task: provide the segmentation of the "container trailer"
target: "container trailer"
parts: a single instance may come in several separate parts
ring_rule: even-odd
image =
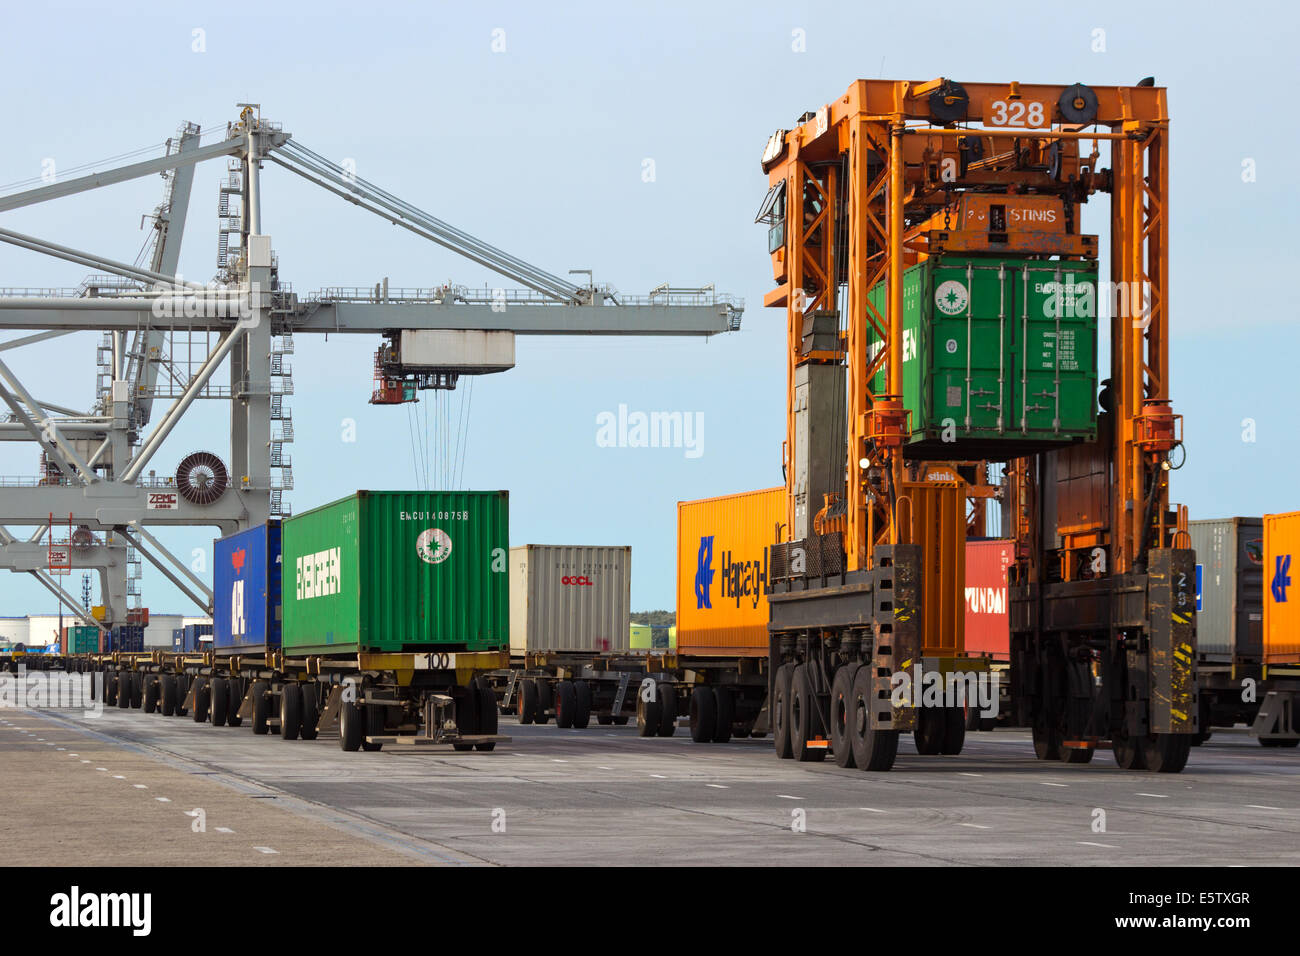
[[[1296,747],[1300,742],[1300,594],[1295,588],[1292,569],[1300,552],[1300,511],[1281,514],[1271,514],[1263,516],[1262,639],[1262,672],[1264,679],[1259,696],[1259,708],[1252,729],[1264,747]]]
[[[343,750],[377,750],[386,744],[451,744],[456,750],[491,750],[506,738],[498,735],[495,696],[483,675],[509,662],[508,546],[508,496],[506,492],[364,491],[289,519],[219,540],[212,644],[195,632],[196,651],[103,654],[88,665],[106,673],[105,702],[235,728],[248,719],[255,734],[276,733],[285,740],[310,739],[337,726]]]

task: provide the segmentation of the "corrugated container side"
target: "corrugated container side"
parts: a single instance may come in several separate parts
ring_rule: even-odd
[[[216,540],[214,547],[214,588],[213,645],[218,652],[257,651],[279,647],[281,639],[280,602],[282,525],[274,521]]]
[[[92,625],[76,625],[68,628],[67,652],[74,654],[98,653],[99,645],[99,628]]]
[[[1197,594],[1197,647],[1200,657],[1216,661],[1259,662],[1262,652],[1263,523],[1261,518],[1235,517],[1225,519],[1192,521],[1188,523],[1192,546],[1196,552]]]
[[[109,652],[142,652],[144,648],[144,625],[130,624],[113,627]]]
[[[653,630],[650,625],[632,624],[629,627],[629,647],[633,650],[651,650],[653,642]]]
[[[528,651],[593,652],[620,652],[629,649],[631,548],[627,547],[539,545],[522,545],[510,549],[510,647],[515,655]]]
[[[786,522],[786,488],[779,487],[727,496],[678,503],[676,611],[677,652],[684,656],[762,656],[768,654],[768,603],[765,590],[768,583],[770,547],[778,538],[778,527]]]
[[[1009,623],[1007,583],[1007,568],[1014,563],[1015,541],[1000,539],[985,540],[969,540],[966,545],[965,590],[965,645],[967,653],[973,655],[988,655],[997,661],[1009,661]]]
[[[1294,587],[1295,556],[1300,552],[1300,512],[1264,516],[1264,631],[1263,648],[1265,664],[1300,663],[1300,599]]]
[[[285,520],[283,534],[283,647],[296,653],[341,653],[438,649],[495,650],[509,647],[508,494],[504,491],[478,492],[366,491]]]

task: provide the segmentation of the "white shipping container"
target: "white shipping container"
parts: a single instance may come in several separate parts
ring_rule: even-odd
[[[524,545],[510,549],[510,639],[512,655],[539,651],[592,653],[628,651],[630,642],[630,589],[631,547]]]
[[[179,614],[157,614],[151,613],[149,622],[144,631],[144,649],[165,648],[170,650],[173,646],[173,630],[182,627],[183,616]]]
[[[514,333],[509,331],[457,330],[404,330],[400,332],[399,351],[402,365],[409,369],[440,369],[460,371],[471,374],[506,371],[515,366],[515,344]]]

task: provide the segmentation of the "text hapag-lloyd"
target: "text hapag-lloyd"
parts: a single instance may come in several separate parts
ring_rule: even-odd
[[[750,598],[753,609],[757,607],[759,600],[763,595],[768,578],[768,549],[764,548],[761,560],[732,561],[733,552],[724,550],[721,554],[721,596],[734,598],[736,608],[740,607],[742,598]]]

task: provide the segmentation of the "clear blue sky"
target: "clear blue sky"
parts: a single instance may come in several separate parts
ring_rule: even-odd
[[[1261,3],[1230,10],[1208,4],[939,4],[887,7],[877,4],[412,4],[299,3],[119,4],[106,11],[93,4],[24,4],[7,11],[0,51],[10,81],[0,186],[39,175],[46,157],[64,169],[164,141],[185,119],[213,129],[237,117],[236,102],[253,101],[303,143],[430,212],[555,273],[581,267],[630,294],[661,284],[709,284],[747,300],[743,331],[711,340],[520,339],[517,369],[476,382],[464,474],[467,487],[511,489],[513,542],[631,544],[634,608],[673,607],[675,501],[779,484],[784,427],[783,313],[760,308],[771,278],[764,229],[751,223],[766,186],[758,161],[768,134],[837,96],[857,77],[1122,84],[1151,75],[1168,88],[1173,120],[1172,244],[1173,400],[1185,419],[1189,464],[1175,477],[1174,494],[1197,518],[1300,509],[1294,427],[1297,298],[1282,291],[1294,253],[1296,122],[1287,92],[1294,84],[1297,15],[1292,5]],[[415,484],[407,409],[367,406],[374,338],[299,336],[295,367],[294,509],[301,511],[359,488]],[[270,166],[264,177],[263,223],[280,258],[282,277],[302,293],[327,286],[493,282],[485,271]],[[139,219],[160,200],[161,181],[150,179],[3,215],[4,226],[131,261],[144,240]],[[42,399],[90,407],[96,335],[86,333],[6,356]],[[595,417],[624,403],[632,409],[703,413],[704,451],[598,448]],[[217,162],[199,168],[181,263],[185,277],[207,281],[214,271]],[[160,474],[198,447],[228,455],[224,407],[214,402],[194,411],[156,458]],[[0,249],[0,286],[77,285],[86,270],[7,246]],[[53,611],[56,602],[25,576],[0,574],[0,615]],[[145,601],[154,611],[189,611],[189,604],[146,564]],[[0,444],[0,475],[33,474],[34,445]],[[204,529],[164,536],[180,552],[211,544]],[[357,443],[340,441],[342,419],[357,420]],[[1106,235],[1103,202],[1084,227]],[[1257,421],[1257,441],[1242,442],[1242,419]],[[1241,182],[1244,158],[1255,160],[1257,180]],[[792,50],[793,30],[805,31],[806,53]],[[655,161],[655,182],[642,181],[644,159]],[[492,52],[495,29],[504,31],[505,51]],[[202,30],[206,52],[194,52],[194,30]],[[1105,52],[1094,52],[1095,30],[1104,30]]]

